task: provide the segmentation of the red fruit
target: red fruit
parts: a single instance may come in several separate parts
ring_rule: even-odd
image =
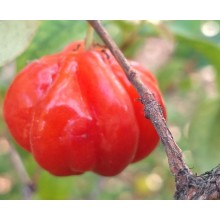
[[[124,169],[128,164],[142,159],[149,155],[156,146],[159,140],[158,136],[151,122],[144,118],[143,105],[135,99],[139,97],[136,91],[127,79],[123,71],[108,50],[96,45],[86,52],[83,42],[76,42],[66,47],[62,53],[44,57],[27,65],[17,76],[9,88],[4,103],[4,117],[11,132],[17,142],[25,149],[31,152],[42,167],[54,175],[62,176],[80,174],[86,171],[93,171],[101,175],[108,176],[116,175]],[[138,71],[143,82],[152,92],[162,107],[165,116],[165,108],[156,80],[152,74],[135,62],[130,64]]]

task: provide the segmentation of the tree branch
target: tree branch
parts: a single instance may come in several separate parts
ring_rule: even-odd
[[[22,185],[22,191],[24,200],[25,199],[31,199],[33,194],[35,191],[35,187],[34,183],[33,183],[25,169],[23,164],[20,158],[20,157],[10,142],[9,147],[9,154],[12,164],[13,164],[19,178]]]
[[[150,119],[156,130],[164,146],[167,156],[170,169],[175,178],[176,184],[176,188],[175,199],[216,199],[220,198],[220,165],[216,168],[211,171],[199,176],[194,175],[189,169],[185,162],[181,151],[177,144],[176,144],[163,116],[161,107],[160,106],[155,99],[154,96],[148,88],[144,85],[140,79],[136,70],[131,67],[128,61],[104,28],[99,21],[94,20],[94,21],[91,20],[87,22],[94,28],[96,32],[100,37],[109,49],[124,71],[127,77],[136,89],[141,98],[141,102],[142,102],[144,106],[145,118]]]

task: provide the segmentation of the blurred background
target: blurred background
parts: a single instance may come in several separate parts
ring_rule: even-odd
[[[154,73],[157,78],[166,103],[168,118],[168,125],[174,136],[175,140],[182,149],[186,162],[193,172],[199,174],[215,167],[220,161],[220,104],[219,100],[220,84],[220,21],[140,21],[103,21],[104,25],[123,52],[128,58],[139,62]],[[92,173],[87,173],[81,176],[61,177],[55,177],[44,171],[36,164],[31,155],[20,148],[10,135],[3,118],[2,111],[2,105],[7,88],[17,73],[28,63],[42,56],[60,51],[63,47],[72,41],[85,38],[87,25],[85,21],[0,21],[0,199],[23,199],[27,198],[40,199],[172,199],[175,191],[174,180],[169,170],[166,156],[162,144],[158,145],[157,149],[147,158],[137,163],[129,165],[121,174],[114,177],[102,177]],[[100,39],[95,35],[96,40],[101,43]]]

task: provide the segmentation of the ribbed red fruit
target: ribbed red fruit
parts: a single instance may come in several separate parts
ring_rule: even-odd
[[[4,117],[11,132],[15,139],[23,148],[32,153],[38,163],[45,169],[55,175],[62,176],[80,174],[86,171],[93,171],[101,175],[110,176],[118,174],[130,163],[138,161],[149,155],[157,145],[159,138],[151,122],[144,118],[143,105],[137,100],[138,94],[126,77],[123,71],[109,51],[99,46],[94,46],[89,50],[84,50],[84,44],[80,41],[71,44],[61,52],[57,54],[43,57],[27,65],[16,77],[9,88],[4,103]],[[143,82],[152,92],[166,115],[164,104],[155,77],[138,63],[131,61],[131,66],[137,70]]]

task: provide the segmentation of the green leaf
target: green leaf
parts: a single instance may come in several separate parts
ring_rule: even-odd
[[[219,163],[220,153],[220,138],[219,140],[220,132],[220,100],[218,99],[216,100],[209,100],[205,101],[200,105],[195,113],[190,126],[189,133],[189,146],[194,156],[194,167],[200,167],[202,172],[209,170],[214,167]]]
[[[186,38],[182,36],[178,36],[178,37],[180,41],[188,44],[196,50],[205,56],[211,63],[216,68],[217,74],[217,81],[219,88],[220,86],[220,61],[219,63],[220,55],[220,47],[214,44],[207,41],[195,39]]]
[[[198,39],[201,38],[205,38],[201,31],[201,26],[203,23],[203,21],[199,21],[197,20],[193,21],[187,20],[181,20],[179,21],[170,21],[166,22],[166,23],[170,29],[171,29],[174,34],[176,34],[190,38],[194,38]]]
[[[165,22],[174,34],[187,37],[187,38],[191,38],[199,40],[203,40],[214,44],[220,45],[220,33],[218,32],[213,36],[211,37],[204,34],[203,27],[209,22],[210,24],[210,21],[206,21],[192,20],[194,21],[186,20],[181,20],[177,21],[171,21]],[[220,25],[220,21],[211,21],[213,22],[218,26]]]
[[[208,59],[210,63],[214,66],[217,72],[217,84],[220,91],[220,61],[219,63],[220,56],[220,37],[218,33],[218,39],[214,38],[207,37],[201,33],[201,25],[204,23],[201,21],[174,21],[176,22],[171,22],[167,24],[170,28],[176,37],[179,44],[183,43],[184,44],[188,46],[186,47],[192,48],[201,54]]]
[[[27,63],[42,56],[55,53],[60,51],[68,44],[76,40],[80,40],[85,38],[86,30],[86,22],[84,21],[67,21],[63,20],[61,21],[43,21],[40,26],[37,33],[28,49],[18,58],[18,70],[19,70],[24,67]]]
[[[13,60],[19,55],[27,48],[31,41],[38,27],[39,23],[39,21],[0,21],[0,66],[2,66],[8,63]]]

